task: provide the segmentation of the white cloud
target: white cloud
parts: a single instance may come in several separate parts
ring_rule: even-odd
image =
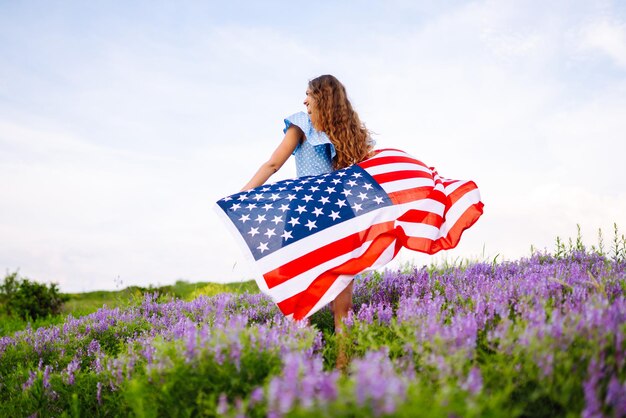
[[[615,64],[623,69],[626,69],[626,23],[622,22],[615,22],[607,20],[601,20],[587,25],[581,30],[580,41],[580,48],[584,51],[597,51],[609,57]]]

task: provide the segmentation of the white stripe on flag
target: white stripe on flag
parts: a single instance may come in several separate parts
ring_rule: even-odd
[[[414,159],[413,157],[406,153],[402,151],[390,149],[386,150],[384,150],[375,155],[372,159],[378,158],[395,156],[396,157],[406,157]],[[370,160],[365,160],[368,161]]]
[[[399,180],[383,183],[382,182],[381,186],[386,193],[391,193],[418,187],[433,187],[434,183],[432,179],[426,178],[411,178],[407,179]]]
[[[445,193],[448,195],[452,194],[453,192],[463,185],[464,185],[470,182],[468,181],[458,181],[456,182],[451,184],[445,187]]]
[[[440,229],[442,236],[447,236],[450,230],[456,223],[466,210],[474,204],[480,202],[480,195],[477,188],[466,193],[458,200],[454,204],[448,211],[446,214],[446,219]]]
[[[407,236],[418,238],[424,238],[434,240],[440,237],[439,228],[431,225],[421,223],[411,222],[406,222],[398,221],[397,225],[402,227]]]
[[[388,163],[369,167],[365,169],[370,175],[377,175],[395,171],[406,171],[404,170],[419,171],[429,173],[432,171],[420,165],[413,163]]]

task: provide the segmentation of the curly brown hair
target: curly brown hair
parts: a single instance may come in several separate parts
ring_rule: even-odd
[[[337,154],[333,162],[334,169],[340,169],[362,161],[368,157],[373,148],[373,142],[368,131],[360,120],[358,114],[354,111],[346,93],[345,87],[333,75],[323,75],[309,81],[309,89],[317,104],[317,119],[313,122],[315,129],[326,133],[334,146]]]

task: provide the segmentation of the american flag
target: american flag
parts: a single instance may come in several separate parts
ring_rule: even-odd
[[[353,276],[366,270],[381,267],[393,259],[402,247],[430,254],[457,246],[463,231],[473,225],[484,211],[477,185],[471,181],[451,180],[440,177],[434,168],[429,167],[400,150],[386,149],[378,151],[373,157],[358,164],[327,174],[280,181],[226,197],[217,202],[217,210],[232,230],[246,253],[250,255],[258,274],[256,280],[261,290],[270,296],[285,315],[297,320],[308,317],[334,299],[349,283]]]

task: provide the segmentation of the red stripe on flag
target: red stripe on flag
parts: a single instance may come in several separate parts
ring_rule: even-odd
[[[427,178],[432,179],[432,174],[419,170],[404,170],[400,171],[394,171],[381,174],[373,175],[374,180],[379,184],[387,183],[387,182],[407,179],[412,178]]]
[[[422,237],[410,237],[406,236],[404,242],[403,240],[403,245],[408,248],[412,250],[418,251],[429,254],[432,254],[433,242],[435,242],[431,239]]]
[[[398,221],[405,222],[417,223],[431,226],[440,227],[443,222],[443,217],[435,213],[431,212],[413,209],[408,211],[398,218]]]
[[[393,229],[394,225],[394,221],[390,221],[373,225],[368,228],[335,241],[316,249],[281,266],[263,275],[269,289],[281,284],[315,267],[339,256],[350,252],[359,247],[364,243],[373,239],[379,235]]]
[[[439,190],[435,190],[430,186],[423,186],[425,187],[412,188],[390,193],[388,195],[391,200],[394,204],[401,204],[428,198],[435,200],[445,205],[447,198],[443,192]]]
[[[368,160],[366,160],[357,164],[362,168],[366,169],[368,168],[385,164],[400,163],[410,163],[419,165],[428,168],[427,166],[420,161],[409,157],[395,156],[388,156],[386,157],[374,157]]]

